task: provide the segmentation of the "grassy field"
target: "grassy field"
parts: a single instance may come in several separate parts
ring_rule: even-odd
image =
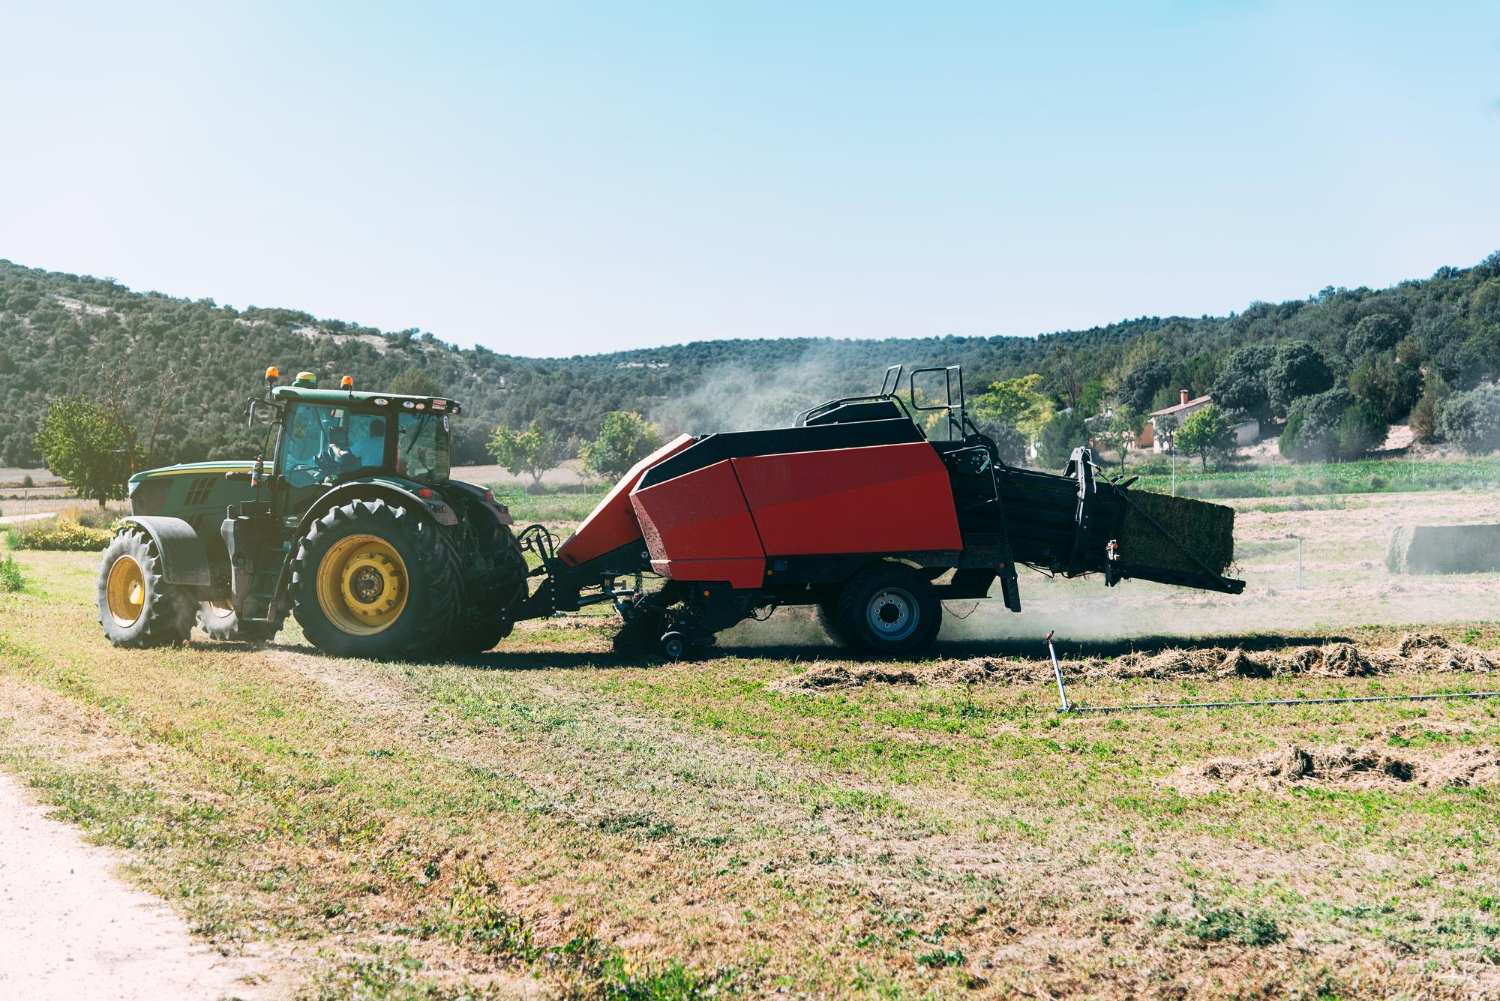
[[[180,649],[123,653],[105,645],[92,616],[95,555],[17,552],[27,587],[0,597],[0,763],[95,838],[128,851],[134,879],[171,901],[220,949],[247,953],[268,977],[245,995],[362,998],[809,996],[891,998],[976,996],[1227,997],[1476,997],[1500,992],[1500,870],[1494,769],[1458,783],[1437,778],[1500,743],[1500,700],[1364,704],[1060,718],[1040,635],[1059,627],[1074,701],[1225,699],[1494,689],[1490,673],[1232,676],[1125,669],[1133,654],[1207,645],[1262,650],[1342,640],[1390,648],[1411,628],[1433,630],[1470,650],[1500,651],[1494,577],[1391,579],[1378,564],[1386,529],[1397,521],[1500,517],[1500,502],[1436,493],[1361,497],[1297,511],[1267,500],[1239,504],[1240,571],[1252,586],[1242,600],[1141,585],[1022,578],[1022,616],[961,604],[929,661],[885,667],[868,683],[815,688],[806,679],[867,670],[822,642],[808,617],[791,612],[734,630],[713,659],[667,666],[613,660],[606,615],[529,622],[495,652],[462,664],[387,664],[322,658],[290,627],[264,650],[202,641]],[[1347,762],[1290,781],[1255,768],[1296,748]],[[561,519],[569,502],[516,496],[517,520]],[[1304,589],[1291,584],[1294,534],[1307,538]]]
[[[1183,496],[1210,498],[1275,497],[1361,493],[1467,489],[1492,490],[1500,485],[1500,458],[1490,457],[1464,460],[1369,460],[1322,464],[1275,463],[1234,470],[1203,470],[1196,460],[1180,457],[1176,479],[1176,492]],[[1173,476],[1155,459],[1140,478],[1138,488],[1165,493],[1173,490]],[[1126,470],[1128,475],[1136,475],[1137,471]]]

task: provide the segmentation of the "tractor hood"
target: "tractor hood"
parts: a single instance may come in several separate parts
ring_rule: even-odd
[[[222,461],[210,461],[179,464],[138,472],[129,479],[129,484],[137,484],[146,480],[161,477],[181,475],[204,475],[221,474],[237,471],[250,472],[254,466],[254,461],[246,460],[226,460]]]

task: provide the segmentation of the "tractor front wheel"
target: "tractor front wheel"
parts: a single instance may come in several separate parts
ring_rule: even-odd
[[[270,641],[277,631],[275,627],[266,622],[242,622],[232,603],[227,600],[215,601],[203,601],[198,603],[196,619],[198,625],[211,639],[260,643]]]
[[[126,530],[114,538],[103,554],[96,592],[98,619],[109,642],[118,647],[143,648],[186,641],[191,631],[194,604],[186,591],[163,581],[160,555],[147,533],[137,530]]]
[[[852,577],[840,591],[836,617],[837,629],[846,645],[879,656],[905,656],[925,650],[936,639],[941,623],[941,605],[931,582],[923,575],[905,564],[884,562],[870,566]]]
[[[309,642],[335,655],[390,659],[427,657],[438,650],[453,623],[459,588],[452,558],[435,524],[383,499],[354,501],[327,511],[301,540],[292,569],[291,595],[294,614]]]

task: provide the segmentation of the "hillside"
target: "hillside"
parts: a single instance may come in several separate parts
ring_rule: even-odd
[[[418,371],[467,405],[456,460],[483,461],[482,445],[497,422],[519,427],[544,410],[581,437],[593,433],[602,414],[615,409],[641,410],[669,431],[783,423],[795,407],[875,386],[885,365],[963,364],[971,394],[996,379],[1036,372],[1059,403],[1087,408],[1129,394],[1142,403],[1184,387],[1195,394],[1210,391],[1233,351],[1249,344],[1305,341],[1318,348],[1341,385],[1360,364],[1410,367],[1402,393],[1409,396],[1435,372],[1458,390],[1492,379],[1500,370],[1500,253],[1471,268],[1442,268],[1431,277],[1380,290],[1327,288],[1306,300],[1258,304],[1226,317],[1145,317],[1091,329],[1024,337],[933,337],[882,341],[814,339],[704,341],[656,349],[554,359],[529,358],[445,343],[430,333],[385,331],[289,309],[232,307],[132,290],[110,280],[37,270],[0,261],[0,465],[33,466],[41,462],[31,439],[49,399],[74,392],[114,401],[131,415],[152,464],[254,453],[258,447],[242,427],[243,401],[256,392],[263,367],[276,363],[285,374],[310,368],[326,379],[352,372],[363,387],[379,387]],[[1368,317],[1378,317],[1378,344],[1354,329]]]

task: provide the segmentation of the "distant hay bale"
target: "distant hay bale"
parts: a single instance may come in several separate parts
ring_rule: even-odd
[[[1167,532],[1217,573],[1223,573],[1234,561],[1233,541],[1234,510],[1227,506],[1157,493],[1132,491],[1127,495],[1135,504],[1127,506],[1121,541],[1121,558],[1126,565],[1150,566],[1189,571],[1201,571],[1201,567],[1144,517],[1142,512],[1160,524]]]
[[[1425,526],[1399,526],[1392,533],[1386,557],[1387,568],[1393,573],[1417,574],[1480,573],[1500,571],[1500,524]]]

